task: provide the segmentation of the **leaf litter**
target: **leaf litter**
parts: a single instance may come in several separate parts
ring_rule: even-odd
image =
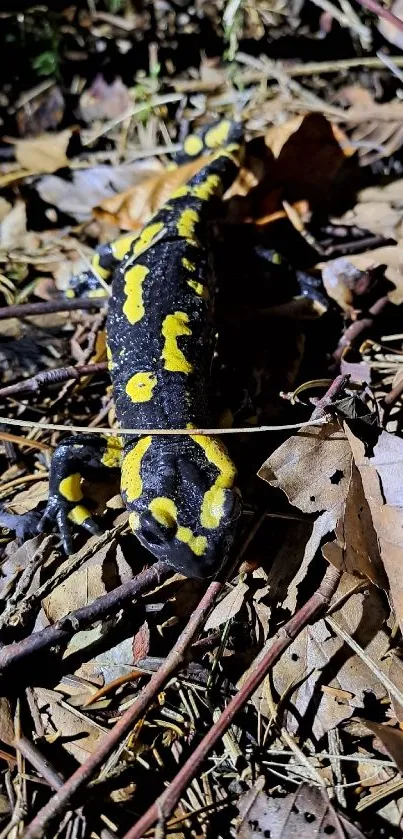
[[[222,3],[182,10],[175,4],[154,4],[154,11],[79,5],[51,13],[44,28],[44,9],[24,15],[24,48],[15,46],[25,72],[0,92],[0,289],[2,314],[0,360],[3,389],[3,418],[41,421],[41,427],[10,434],[5,420],[1,429],[0,707],[1,835],[135,836],[186,835],[258,837],[395,837],[403,821],[402,672],[403,589],[401,584],[403,333],[401,326],[403,166],[401,116],[401,56],[384,57],[389,43],[400,49],[400,30],[379,12],[364,11],[363,4],[319,5]],[[184,578],[151,559],[130,534],[118,487],[86,487],[103,531],[102,536],[74,538],[74,554],[66,561],[55,536],[28,536],[22,521],[38,522],[45,503],[51,454],[64,435],[46,428],[47,423],[102,426],[115,423],[108,376],[105,368],[104,309],[63,310],[64,291],[73,275],[87,269],[95,246],[128,231],[138,232],[158,208],[204,164],[200,158],[172,169],[169,156],[181,148],[186,133],[221,117],[242,119],[246,137],[244,161],[217,219],[218,327],[217,421],[244,428],[275,424],[277,434],[235,434],[229,439],[239,471],[244,507],[230,573],[207,584]],[[206,55],[172,38],[174,26],[185,26],[187,38],[206,37]],[[5,44],[14,42],[22,24],[16,11],[5,16]],[[282,429],[282,425],[304,423],[296,434]],[[277,56],[265,55],[267,33]],[[51,307],[31,314],[30,303]]]

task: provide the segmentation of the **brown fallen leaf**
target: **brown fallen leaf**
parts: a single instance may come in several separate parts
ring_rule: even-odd
[[[401,569],[401,563],[403,540],[403,483],[401,477],[403,458],[403,440],[396,436],[385,431],[381,432],[370,456],[365,456],[365,446],[353,433],[345,423],[346,435],[352,451],[355,463],[361,475],[363,490],[368,503],[374,528],[378,538],[380,553],[389,582],[390,591],[398,622],[403,628],[403,577]]]
[[[34,138],[17,140],[15,143],[15,155],[18,163],[32,173],[49,173],[54,172],[58,169],[68,165],[69,162],[66,153],[72,133],[70,129],[65,129],[63,132],[44,134]]]
[[[83,120],[88,123],[98,120],[111,120],[122,116],[129,108],[132,102],[128,89],[120,77],[116,77],[110,84],[106,81],[100,72],[95,78],[89,88],[80,96],[79,107]]]
[[[336,540],[323,546],[322,551],[325,558],[339,568],[352,574],[361,575],[367,578],[381,588],[388,589],[388,580],[381,560],[377,535],[373,525],[371,514],[365,497],[360,474],[357,468],[353,462],[351,469],[351,478],[347,496],[342,515],[338,520],[335,529]]]
[[[284,724],[291,733],[310,731],[319,739],[365,706],[365,698],[369,693],[381,700],[388,692],[376,677],[372,675],[367,666],[339,637],[334,635],[323,619],[304,630],[273,669],[273,684],[278,695],[283,696],[286,691],[289,696]],[[337,613],[337,621],[365,650],[370,657],[379,662],[389,649],[388,635],[383,629],[387,616],[387,609],[381,594],[372,586],[369,593],[354,593]],[[354,586],[355,578],[344,573],[335,596],[335,600],[349,592]],[[264,716],[270,717],[271,713],[263,690],[258,690],[254,697],[254,704]],[[338,698],[337,693],[322,690],[323,686],[343,691],[343,702]],[[290,696],[290,684],[298,685]],[[382,662],[381,668],[387,670],[387,665]],[[352,694],[351,700],[344,697]]]
[[[382,265],[386,265],[385,277],[395,285],[395,289],[388,292],[388,297],[391,302],[396,305],[401,305],[403,301],[403,246],[399,244],[396,245],[384,246],[365,253],[359,254],[349,255],[348,260],[355,267],[363,271]]]
[[[93,211],[96,218],[104,222],[118,226],[123,230],[138,230],[144,226],[155,212],[162,206],[175,190],[186,183],[195,173],[201,169],[210,158],[202,157],[171,170],[165,170],[118,194],[104,200]]]
[[[302,783],[296,791],[284,797],[269,796],[264,790],[264,779],[259,778],[252,788],[241,796],[238,803],[239,819],[236,835],[241,839],[262,839],[266,837],[273,839],[316,839],[328,839],[329,834],[335,839],[365,839],[364,834],[354,825],[343,816],[339,815],[332,805],[325,790],[308,783]]]
[[[215,607],[207,620],[205,627],[205,631],[215,629],[235,616],[240,610],[244,602],[246,594],[249,588],[245,582],[239,581],[224,597]]]
[[[381,742],[386,752],[395,762],[400,772],[403,772],[403,731],[399,728],[393,727],[387,724],[382,724],[360,718],[360,720]]]

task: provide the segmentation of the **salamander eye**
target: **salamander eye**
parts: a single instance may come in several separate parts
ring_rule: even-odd
[[[165,543],[173,538],[177,530],[177,526],[176,522],[172,522],[169,526],[163,525],[156,521],[152,514],[145,512],[140,521],[140,529],[143,537],[149,544],[157,546]]]

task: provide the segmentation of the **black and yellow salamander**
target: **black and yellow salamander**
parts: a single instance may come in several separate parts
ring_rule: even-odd
[[[209,383],[215,336],[214,319],[215,274],[208,242],[208,226],[216,203],[231,184],[238,170],[241,151],[241,127],[228,122],[226,128],[215,126],[185,141],[185,153],[193,155],[226,143],[188,183],[176,191],[136,238],[132,233],[99,250],[94,259],[94,272],[104,280],[113,279],[107,322],[108,355],[117,421],[122,431],[122,452],[118,451],[116,439],[83,435],[65,440],[54,453],[51,467],[49,497],[40,528],[56,522],[66,551],[71,552],[71,526],[77,524],[95,533],[95,525],[83,497],[82,478],[95,479],[105,470],[121,468],[121,494],[129,512],[131,530],[152,554],[188,576],[211,577],[226,560],[240,512],[240,496],[235,486],[236,469],[224,445],[215,437],[199,435],[125,437],[123,428],[178,429],[206,428],[211,422]]]

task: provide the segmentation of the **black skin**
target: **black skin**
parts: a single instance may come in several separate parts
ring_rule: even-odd
[[[209,252],[207,228],[215,204],[238,172],[233,150],[216,157],[192,178],[185,193],[172,197],[144,230],[159,224],[162,232],[139,253],[133,243],[121,263],[117,261],[110,245],[98,250],[97,263],[105,272],[112,272],[112,288],[107,331],[112,360],[111,371],[117,419],[122,428],[186,428],[189,424],[197,428],[210,427],[209,380],[214,343],[214,295],[216,282]],[[122,494],[128,509],[136,518],[135,532],[141,543],[156,557],[170,563],[177,570],[191,577],[212,577],[225,561],[232,543],[241,508],[239,494],[233,484],[234,469],[224,448],[215,440],[207,447],[196,438],[177,436],[153,436],[138,465],[136,452],[143,444],[141,439],[129,437],[125,440],[123,466],[129,477],[122,485]],[[97,480],[106,476],[111,469],[101,463],[107,448],[106,440],[92,436],[67,439],[56,451],[52,460],[48,502],[39,526],[40,531],[50,524],[58,527],[66,554],[72,551],[72,521],[92,533],[99,532],[89,513],[82,514],[86,505],[79,489],[81,478]],[[129,298],[127,288],[133,267],[147,269],[142,295],[143,315],[133,322],[125,310]],[[182,370],[173,353],[172,369],[168,357],[167,321],[179,313],[189,327],[174,335],[178,354],[184,353],[189,370]],[[131,379],[144,371],[151,371],[155,382],[154,392],[148,400],[132,398],[127,389]],[[138,474],[142,492],[133,495],[132,474]],[[78,279],[76,286],[80,292],[85,276]],[[191,226],[187,225],[189,213],[193,214]],[[231,130],[231,141],[240,129]],[[159,506],[156,514],[152,506],[155,500]],[[217,493],[212,501],[210,491]]]

